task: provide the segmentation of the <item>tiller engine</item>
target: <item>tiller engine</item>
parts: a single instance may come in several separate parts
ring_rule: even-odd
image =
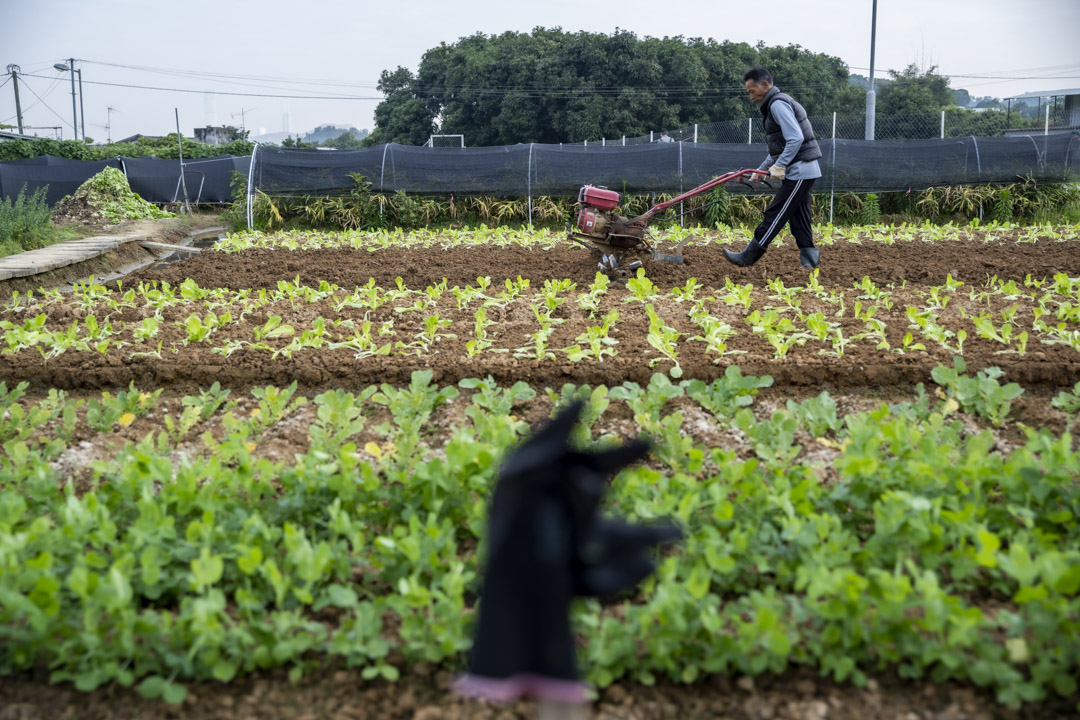
[[[655,205],[645,212],[633,218],[627,218],[614,213],[621,199],[620,193],[600,186],[586,185],[580,189],[578,200],[580,207],[575,227],[568,226],[568,239],[576,242],[599,255],[598,268],[606,274],[621,278],[629,277],[647,259],[682,264],[684,259],[681,253],[685,240],[677,246],[675,254],[659,253],[655,248],[655,241],[647,229],[649,220],[665,210],[687,199],[709,191],[718,186],[733,180],[749,186],[747,180],[756,175],[767,175],[763,170],[744,169],[731,172],[713,179],[672,199]]]

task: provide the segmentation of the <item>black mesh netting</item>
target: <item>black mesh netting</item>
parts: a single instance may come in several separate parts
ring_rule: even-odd
[[[346,192],[354,185],[349,173],[357,173],[369,179],[375,192],[509,196],[573,195],[587,182],[626,192],[676,192],[693,188],[721,172],[757,166],[767,157],[764,145],[672,142],[630,145],[523,145],[487,148],[428,148],[391,144],[366,150],[342,152],[298,151],[259,147],[255,152],[254,186],[269,194],[329,194]],[[1040,182],[1073,182],[1080,178],[1080,132],[1014,137],[986,137],[870,142],[854,140],[819,141],[824,155],[820,162],[823,176],[816,187],[841,191],[901,191],[947,185],[1010,183],[1028,177]]]
[[[230,201],[230,181],[234,171],[250,178],[253,187],[272,195],[310,195],[343,194],[355,187],[354,175],[364,176],[376,193],[410,193],[506,196],[575,195],[583,184],[602,185],[625,193],[676,192],[690,189],[725,171],[758,166],[767,155],[763,144],[670,142],[620,145],[558,145],[540,144],[474,148],[429,148],[393,144],[353,151],[302,151],[258,146],[253,168],[249,157],[223,156],[184,162],[184,173],[189,201],[206,203]],[[1080,132],[1003,137],[975,137],[895,141],[823,140],[819,191],[902,191],[949,185],[1011,183],[1023,177],[1049,183],[1080,181]],[[0,163],[0,195],[14,198],[25,185],[28,194],[47,184],[47,198],[51,205],[106,166],[124,168],[133,191],[153,203],[182,201],[179,161],[150,158],[120,158],[99,163],[44,157]]]
[[[88,161],[70,160],[48,155],[33,158],[0,163],[0,196],[15,199],[23,188],[27,196],[31,195],[41,188],[48,186],[45,193],[47,204],[53,205],[66,196],[74,193],[83,182],[107,167],[120,168],[120,163],[115,159],[104,161]]]
[[[42,187],[46,187],[46,201],[52,206],[65,196],[71,194],[85,181],[106,167],[118,168],[124,171],[132,190],[148,201],[156,203],[169,203],[183,200],[183,190],[180,184],[180,161],[148,157],[138,158],[116,158],[104,161],[71,160],[48,155],[33,158],[0,163],[0,197],[15,198],[22,188],[28,196]],[[226,155],[214,158],[185,161],[184,168],[189,200],[193,202],[216,203],[232,201],[230,183],[233,172],[239,172],[247,178],[251,158]]]

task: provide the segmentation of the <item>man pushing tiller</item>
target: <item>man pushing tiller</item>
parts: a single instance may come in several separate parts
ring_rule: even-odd
[[[813,245],[811,223],[811,189],[821,172],[817,160],[823,157],[805,110],[799,103],[773,86],[771,74],[765,68],[755,67],[745,73],[744,83],[751,100],[760,105],[769,154],[759,169],[768,171],[770,178],[781,181],[781,187],[764,212],[762,221],[755,230],[753,239],[741,253],[733,253],[723,248],[724,255],[730,262],[743,267],[751,266],[764,254],[769,244],[785,225],[789,225],[800,251],[800,260],[803,267],[811,270],[819,265],[819,252]]]

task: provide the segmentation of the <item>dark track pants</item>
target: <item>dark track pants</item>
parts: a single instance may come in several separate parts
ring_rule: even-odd
[[[763,221],[755,228],[753,241],[764,250],[786,225],[790,225],[791,231],[799,248],[814,248],[811,225],[811,191],[816,179],[802,180],[784,180],[777,193],[764,212]]]

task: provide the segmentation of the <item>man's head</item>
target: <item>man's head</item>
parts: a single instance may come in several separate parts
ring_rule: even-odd
[[[773,79],[769,71],[760,67],[753,67],[744,74],[744,83],[747,91],[751,99],[757,104],[761,104],[769,90],[773,87]]]

